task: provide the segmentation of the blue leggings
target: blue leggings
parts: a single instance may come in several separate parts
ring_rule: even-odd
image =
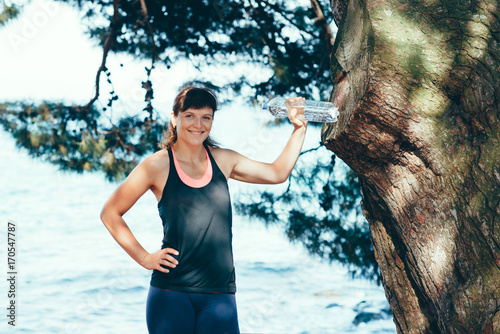
[[[147,301],[146,312],[147,326],[150,334],[239,334],[235,294],[231,293],[216,293],[208,294],[190,293],[165,290],[150,286]]]

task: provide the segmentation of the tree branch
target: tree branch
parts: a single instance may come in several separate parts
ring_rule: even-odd
[[[314,11],[316,16],[315,23],[317,26],[321,26],[323,38],[324,38],[325,44],[329,54],[331,54],[333,46],[335,39],[332,32],[330,27],[325,17],[322,9],[318,1],[319,0],[311,0],[311,6]]]
[[[98,98],[100,89],[100,80],[101,72],[106,71],[106,65],[105,67],[107,57],[116,36],[116,28],[117,22],[119,18],[119,6],[120,0],[113,0],[113,9],[114,9],[112,18],[110,23],[109,32],[103,47],[103,56],[101,64],[97,72],[96,77],[96,90],[94,96],[84,108],[85,111],[88,111],[89,109]]]
[[[147,105],[144,109],[149,113],[149,118],[152,122],[153,118],[153,109],[151,101],[153,98],[153,92],[152,83],[150,80],[150,74],[153,69],[156,58],[156,49],[155,36],[154,31],[151,24],[149,20],[149,16],[148,11],[145,0],[140,0],[142,13],[143,17],[143,24],[145,24],[148,30],[151,41],[151,66],[148,70],[146,67],[147,75],[147,81],[142,83],[143,87],[146,91],[145,101],[147,101]]]
[[[151,47],[152,57],[152,64],[151,68],[152,68],[155,61],[156,55],[155,57],[156,51],[156,47],[154,31],[149,21],[149,16],[148,11],[145,0],[140,0],[142,13],[143,17],[143,22],[146,26],[148,30],[151,39],[152,49]]]

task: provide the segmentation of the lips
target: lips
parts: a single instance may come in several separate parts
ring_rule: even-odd
[[[204,132],[205,131],[192,131],[188,130],[188,133],[189,131],[192,135],[197,136],[202,136]]]

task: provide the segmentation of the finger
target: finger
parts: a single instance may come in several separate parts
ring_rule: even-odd
[[[172,268],[176,268],[176,264],[173,263],[167,260],[163,260],[161,261],[162,265],[164,265]]]
[[[169,255],[168,255],[162,259],[170,262],[175,265],[178,265],[179,261],[178,263],[178,260],[173,257]]]
[[[159,266],[155,269],[164,273],[168,273],[171,272],[167,269],[159,265]]]
[[[304,108],[304,106],[303,108],[305,101],[306,100],[303,100],[299,101],[297,108],[301,110],[302,112]]]
[[[169,256],[165,257],[163,257],[159,259],[159,262],[163,263],[167,263],[170,265],[168,266],[174,267],[178,265],[178,261],[174,258]]]
[[[302,125],[304,120],[305,120],[305,117],[303,112],[300,112],[295,108],[291,110],[289,120],[294,124],[300,126]]]
[[[307,125],[307,121],[306,121],[303,119],[302,119],[303,115],[299,115],[302,116],[302,117],[297,117],[293,119],[290,120],[292,124],[298,127],[302,127]]]
[[[173,249],[165,249],[165,250],[162,255],[160,256],[161,260],[166,260],[175,264],[176,265],[178,264],[178,260],[169,254],[174,254],[172,255],[176,256],[179,254],[178,251],[177,251]],[[166,251],[166,250],[168,250],[170,251]]]
[[[166,253],[170,253],[175,255],[179,255],[179,252],[176,250],[172,248],[165,248],[164,251]]]

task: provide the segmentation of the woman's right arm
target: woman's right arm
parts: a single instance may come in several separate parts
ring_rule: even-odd
[[[169,272],[163,265],[174,268],[179,262],[169,254],[178,255],[178,251],[170,248],[162,249],[154,253],[147,252],[137,240],[122,217],[136,202],[143,194],[153,186],[154,175],[156,175],[154,159],[150,157],[137,166],[130,174],[124,182],[114,191],[105,204],[100,215],[102,221],[112,236],[125,251],[138,263],[145,268],[150,270],[155,269],[164,272]]]

